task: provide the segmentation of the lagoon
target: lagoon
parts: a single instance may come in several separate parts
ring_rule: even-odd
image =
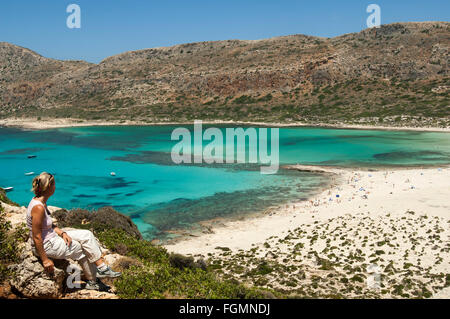
[[[197,164],[177,165],[172,162],[170,152],[177,141],[171,141],[171,134],[177,126],[134,126],[78,127],[31,131],[9,128],[0,128],[0,166],[2,170],[0,177],[0,187],[15,187],[7,196],[22,205],[27,205],[32,196],[30,190],[32,177],[24,173],[47,171],[55,175],[58,189],[48,204],[69,209],[74,208],[96,209],[103,206],[112,206],[119,211],[130,216],[147,239],[157,238],[163,240],[175,237],[169,230],[178,229],[195,229],[200,221],[218,218],[232,218],[260,212],[268,207],[308,198],[323,189],[330,181],[327,175],[280,169],[276,175],[262,175],[257,164]],[[298,127],[286,127],[279,130],[279,146],[280,164],[328,165],[333,166],[383,168],[395,166],[435,166],[450,164],[450,134],[436,132],[364,130]],[[225,131],[226,126],[215,126]],[[192,131],[193,125],[184,125]],[[29,160],[29,154],[38,156]],[[116,172],[116,176],[111,176],[109,172]]]

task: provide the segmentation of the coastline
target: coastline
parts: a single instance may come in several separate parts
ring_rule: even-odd
[[[450,176],[450,166],[439,168],[404,168],[400,169],[360,170],[298,165],[290,165],[288,169],[340,175],[329,188],[305,201],[280,206],[257,216],[236,221],[230,221],[212,229],[211,233],[184,240],[172,245],[164,245],[168,252],[208,259],[219,277],[281,291],[292,296],[308,296],[318,298],[423,298],[450,299],[448,280],[450,273],[450,246],[448,242],[450,235],[450,210],[448,181]],[[13,227],[23,224],[25,207],[15,207],[1,203],[7,210],[7,216]],[[381,275],[382,290],[371,285],[372,271],[379,271]],[[106,258],[111,264],[124,256],[109,253]],[[66,298],[83,298],[82,294],[67,294]],[[97,295],[102,298],[116,298],[115,294]],[[53,212],[59,208],[50,206],[49,210]]]
[[[449,299],[450,255],[448,240],[450,236],[450,190],[448,186],[450,175],[450,165],[440,168],[414,168],[366,170],[358,170],[323,167],[312,168],[316,171],[339,174],[339,183],[306,201],[287,204],[252,218],[226,222],[212,229],[211,233],[189,238],[171,245],[163,245],[170,252],[208,259],[224,278],[239,280],[285,291],[298,291],[309,296],[332,298],[361,298],[361,293],[367,298],[422,298]],[[291,169],[310,170],[310,167],[292,165]],[[377,272],[382,288],[377,288],[375,280]]]
[[[409,211],[414,211],[416,215],[425,215],[431,217],[436,217],[447,220],[443,227],[448,229],[450,205],[450,192],[447,184],[450,179],[450,166],[439,168],[389,168],[373,170],[369,170],[291,165],[289,169],[312,170],[337,174],[339,177],[334,185],[306,201],[294,202],[267,211],[258,217],[247,218],[240,220],[222,222],[220,226],[212,228],[211,233],[185,239],[163,246],[170,252],[207,257],[218,253],[217,247],[227,247],[233,252],[252,249],[257,246],[263,255],[269,253],[270,249],[263,244],[273,237],[282,237],[297,228],[301,228],[318,222],[325,223],[330,219],[367,213],[374,218],[387,214],[401,219]],[[450,274],[450,264],[439,268],[440,270]],[[335,243],[331,241],[331,246]]]
[[[257,272],[260,266],[270,265],[283,271],[271,271],[258,285],[290,291],[295,286],[309,296],[331,296],[349,287],[346,283],[350,280],[361,283],[357,291],[351,291],[355,286],[345,293],[346,297],[359,297],[359,289],[367,289],[365,278],[371,275],[367,265],[379,267],[388,289],[375,297],[411,296],[402,292],[404,282],[412,279],[415,285],[405,288],[426,297],[450,298],[450,290],[446,289],[450,275],[450,246],[447,241],[450,237],[450,187],[450,165],[402,167],[345,167],[302,165],[287,165],[282,168],[330,175],[331,182],[319,193],[303,201],[296,201],[274,207],[237,219],[221,219],[199,222],[206,230],[191,235],[187,232],[174,241],[161,244],[168,252],[208,259],[220,262],[221,275],[239,280],[245,264],[248,274],[257,273],[245,279],[251,285],[256,280],[262,280]],[[60,127],[115,125],[170,125],[183,123],[95,122],[74,123],[72,119],[53,122],[44,121],[45,125],[34,128],[33,123],[20,120],[6,123],[10,126],[21,124],[24,129],[46,129],[51,124]],[[217,121],[205,123],[271,125],[267,123]],[[409,128],[409,130],[450,132],[448,129],[424,128]],[[387,129],[383,127],[352,127],[344,126],[336,128],[363,129]],[[317,277],[325,283],[322,287],[316,288]],[[338,277],[345,281],[336,284],[330,277]],[[275,126],[285,127],[298,125],[271,123]],[[285,269],[297,269],[286,277]],[[407,128],[386,128],[394,130],[408,130]]]
[[[146,126],[169,125],[180,125],[193,124],[193,121],[179,122],[149,122],[125,120],[117,121],[93,120],[71,119],[44,119],[38,120],[35,118],[19,118],[15,119],[0,119],[0,127],[5,127],[18,128],[28,130],[40,130],[60,128],[73,127],[106,126]],[[398,126],[387,126],[337,123],[339,124],[321,123],[313,123],[295,122],[291,123],[271,122],[234,121],[216,120],[212,121],[206,120],[202,124],[216,124],[221,125],[226,124],[239,125],[251,125],[267,127],[311,127],[324,128],[347,129],[376,130],[411,131],[447,132],[450,132],[450,127],[443,128],[441,127],[424,127]]]

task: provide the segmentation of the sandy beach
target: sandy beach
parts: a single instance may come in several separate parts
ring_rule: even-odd
[[[160,125],[178,125],[193,124],[193,121],[187,122],[173,122],[169,121],[165,122],[157,121],[153,122],[149,121],[139,121],[123,120],[117,121],[95,120],[69,119],[44,119],[38,120],[35,118],[14,118],[12,119],[0,119],[0,127],[11,127],[32,130],[38,130],[58,128],[71,127],[102,126],[137,126]],[[296,127],[300,126],[315,127],[323,127],[347,129],[362,129],[385,130],[403,130],[422,131],[445,132],[450,132],[450,127],[421,127],[399,126],[389,126],[354,124],[348,124],[340,123],[336,124],[322,123],[307,123],[301,122],[283,123],[277,122],[273,123],[265,122],[233,121],[228,121],[216,120],[214,121],[203,121],[203,124],[216,124],[245,125],[251,125],[271,127]]]
[[[322,170],[337,174],[336,181],[336,186],[307,201],[293,203],[272,210],[258,218],[227,222],[225,227],[215,228],[213,234],[206,234],[166,246],[171,251],[185,253],[205,255],[214,252],[217,246],[228,247],[233,250],[246,249],[252,248],[252,244],[259,244],[264,243],[266,239],[272,236],[280,236],[295,228],[318,221],[325,221],[331,218],[352,214],[369,212],[373,218],[390,212],[393,216],[402,216],[408,211],[413,211],[417,214],[425,214],[450,220],[450,168],[436,168],[364,171],[325,168]],[[308,169],[307,167],[294,165],[290,168]]]
[[[450,168],[383,169],[372,171],[294,166],[290,169],[326,171],[335,175],[335,185],[307,201],[294,203],[273,209],[260,217],[236,221],[226,222],[222,227],[214,228],[212,234],[205,234],[165,246],[169,251],[201,257],[221,259],[219,266],[227,276],[242,279],[240,272],[243,264],[257,272],[262,263],[270,262],[277,271],[265,276],[262,285],[290,290],[294,286],[317,296],[329,296],[343,290],[346,297],[369,297],[373,291],[366,289],[367,265],[374,265],[380,269],[387,287],[384,297],[399,297],[391,292],[414,278],[414,284],[405,285],[416,293],[421,289],[430,295],[438,291],[437,298],[450,298],[449,291],[439,288],[435,291],[430,287],[448,284],[450,269],[450,186]],[[329,276],[340,277],[344,283],[357,275],[348,276],[353,272],[361,272],[360,285],[356,287],[328,280]],[[323,287],[310,288],[314,280],[323,281]],[[249,283],[262,280],[263,276],[249,276]],[[412,296],[400,289],[398,295],[403,297]],[[334,267],[324,267],[324,261]],[[436,282],[428,278],[439,278]],[[396,271],[389,272],[390,267]]]

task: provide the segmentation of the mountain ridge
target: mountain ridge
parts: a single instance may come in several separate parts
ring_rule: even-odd
[[[0,42],[0,117],[23,116],[39,116],[57,118],[115,119],[132,119],[153,121],[203,119],[276,121],[325,120],[339,119],[346,122],[366,118],[381,121],[405,116],[427,118],[437,121],[449,118],[448,106],[450,26],[449,22],[410,22],[396,23],[330,38],[324,38],[299,34],[255,40],[230,40],[197,42],[125,52],[106,58],[97,64],[80,61],[63,61],[46,58],[28,49]]]

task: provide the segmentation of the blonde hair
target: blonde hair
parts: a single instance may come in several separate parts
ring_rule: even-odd
[[[35,193],[36,196],[42,196],[48,189],[52,184],[54,181],[54,176],[51,174],[46,172],[42,172],[42,173],[34,178],[32,182],[32,187],[31,191]]]

